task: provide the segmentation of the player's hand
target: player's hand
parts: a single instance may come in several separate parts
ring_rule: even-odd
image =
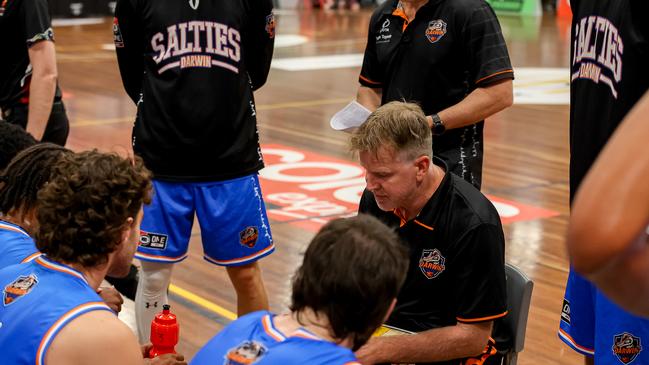
[[[97,292],[102,299],[111,309],[117,313],[121,312],[121,308],[124,301],[120,293],[113,287],[100,287]]]
[[[181,354],[166,354],[153,358],[144,358],[144,364],[151,365],[187,365],[187,361],[184,361],[184,356]]]

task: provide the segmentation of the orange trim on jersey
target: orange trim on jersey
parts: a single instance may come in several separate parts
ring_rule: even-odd
[[[87,283],[86,279],[85,278],[82,274],[78,272],[73,269],[65,267],[65,266],[61,267],[57,266],[46,261],[41,258],[40,258],[35,262],[49,269],[71,275],[76,277],[82,280]]]
[[[427,225],[426,225],[423,223],[415,219],[414,222],[419,225],[431,231],[435,230],[433,229],[435,228]]]
[[[141,252],[137,251],[135,255],[136,259],[140,256],[146,258],[154,259],[160,261],[174,262],[183,260],[188,256],[186,253],[180,256],[176,257],[171,257],[159,255],[154,255],[146,253]]]
[[[397,209],[393,209],[393,211],[392,211],[400,220],[400,227],[403,227],[407,222],[407,221],[400,213]]]
[[[496,76],[501,74],[508,73],[513,73],[513,71],[512,69],[508,69],[503,71],[497,72],[493,74],[482,78],[478,80],[477,80],[475,84],[478,84],[485,80]]]
[[[397,16],[405,20],[404,21],[402,28],[402,32],[405,32],[406,29],[409,24],[409,22],[408,18],[402,8],[398,7],[392,12],[392,15]]]
[[[271,319],[269,315],[267,315],[262,318],[262,324],[265,332],[271,337],[277,341],[280,342],[285,340],[286,339],[273,332],[273,330],[280,332],[270,327],[273,325],[270,323]]]
[[[382,83],[373,81],[363,76],[364,75],[359,75],[359,78],[368,83],[376,85],[382,85]]]
[[[217,260],[208,256],[204,253],[204,258],[209,261],[214,263],[223,265],[224,264],[233,264],[240,263],[245,261],[250,260],[267,253],[275,248],[274,243],[262,250],[250,255],[239,258],[228,260]]]
[[[564,329],[559,328],[559,332],[560,336],[565,338],[568,341],[574,346],[580,350],[584,352],[589,354],[594,355],[594,349],[590,349],[586,347],[580,345],[567,333],[563,330]]]
[[[43,346],[49,343],[51,345],[53,338],[50,342],[50,336],[53,331],[57,331],[64,328],[60,326],[65,322],[70,320],[70,317],[78,312],[90,307],[97,307],[97,309],[105,308],[112,312],[108,306],[103,302],[89,302],[80,305],[70,310],[62,315],[48,330],[42,338],[36,353],[36,364],[41,365],[40,356],[43,350]],[[66,326],[69,323],[65,323]],[[44,359],[45,354],[43,354]]]
[[[458,317],[456,317],[457,320],[461,322],[469,323],[482,322],[491,320],[503,317],[507,315],[508,311],[504,311],[506,312],[497,315],[479,318],[465,319]]]
[[[0,229],[3,229],[11,231],[20,233],[26,236],[31,238],[27,232],[22,229],[17,228],[9,225],[4,224],[0,224]]]
[[[342,365],[361,365],[361,363],[353,361],[354,362],[348,362]]]
[[[35,253],[30,255],[21,261],[21,263],[25,263],[31,261],[37,257],[38,257],[43,254],[41,252],[37,252]]]

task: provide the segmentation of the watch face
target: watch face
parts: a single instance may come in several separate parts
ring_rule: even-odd
[[[446,128],[445,127],[443,123],[439,120],[435,120],[434,122],[433,129],[433,134],[438,135],[439,135],[444,133]]]

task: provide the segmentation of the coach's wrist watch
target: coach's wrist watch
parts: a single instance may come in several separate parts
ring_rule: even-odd
[[[438,114],[433,114],[431,115],[432,121],[432,134],[435,135],[441,135],[446,131],[446,127],[444,123],[441,119]]]

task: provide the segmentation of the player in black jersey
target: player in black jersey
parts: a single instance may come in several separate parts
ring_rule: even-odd
[[[649,61],[649,24],[645,18],[649,5],[646,1],[628,0],[613,1],[599,0],[571,0],[571,6],[573,11],[571,57],[570,164],[570,196],[571,202],[584,177],[611,135],[628,112],[649,88],[649,74],[645,71]],[[636,356],[627,356],[636,350],[613,351],[621,334],[626,333],[644,344],[649,338],[649,321],[632,315],[613,303],[588,281],[574,272],[571,267],[562,309],[559,334],[562,340],[578,352],[586,356],[586,362],[611,364],[620,361],[625,362],[649,363],[649,352],[638,350]],[[630,153],[629,160],[636,158]]]
[[[434,135],[433,142],[436,155],[445,161],[451,171],[480,189],[482,173],[484,119],[511,105],[513,100],[512,80],[514,76],[507,49],[496,15],[485,0],[389,0],[376,9],[371,18],[362,69],[359,78],[358,101],[370,110],[391,101],[405,101],[419,103],[426,114]]]
[[[69,130],[69,125],[62,99],[61,92],[57,84],[57,72],[53,32],[50,19],[47,0],[1,0],[0,5],[0,47],[3,51],[0,57],[0,99],[1,119],[24,128],[38,140],[62,145],[66,143]]]
[[[152,204],[146,208],[137,256],[143,262],[136,303],[141,340],[148,339],[150,320],[165,302],[173,264],[185,259],[195,214],[199,220],[206,261],[226,267],[238,296],[238,314],[268,308],[267,298],[257,260],[273,251],[274,247],[257,175],[263,164],[258,138],[253,92],[266,82],[273,50],[275,26],[271,0],[247,0],[225,1],[190,0],[171,1],[153,0],[119,0],[117,4],[113,32],[122,80],[128,94],[137,105],[137,114],[133,130],[133,148],[154,175],[154,194]]]

